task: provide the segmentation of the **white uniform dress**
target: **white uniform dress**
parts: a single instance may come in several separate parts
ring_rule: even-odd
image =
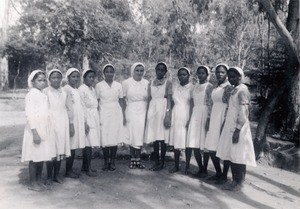
[[[69,118],[70,122],[74,124],[74,128],[75,132],[74,136],[70,138],[70,144],[71,150],[84,148],[86,146],[85,139],[85,125],[84,127],[85,119],[85,112],[83,104],[80,95],[79,90],[70,86],[71,85],[67,85],[63,87],[69,97],[71,97],[72,103],[68,105]]]
[[[234,163],[239,164],[244,164],[252,166],[256,166],[255,155],[254,151],[252,138],[248,116],[248,106],[250,99],[250,94],[247,88],[244,84],[239,84],[233,91],[230,98],[229,103],[228,111],[226,117],[224,127],[220,139],[219,145],[217,151],[217,156],[223,160],[229,160]],[[239,139],[238,143],[234,144],[232,142],[232,137],[234,132],[236,128],[240,129]]]
[[[212,107],[210,119],[209,129],[207,133],[204,148],[207,150],[212,151],[216,151],[218,145],[221,132],[221,128],[224,121],[225,113],[227,109],[228,105],[228,103],[223,101],[223,95],[226,88],[230,87],[230,83],[228,81],[216,87],[212,92],[211,96],[213,104]]]
[[[110,87],[105,80],[103,80],[96,85],[95,90],[96,88],[97,99],[99,99],[100,109],[99,114],[100,112],[100,117],[101,139],[101,147],[116,146],[122,142],[123,126],[123,115],[121,107],[119,103],[119,99],[123,97],[123,92],[121,84],[117,82],[113,81]]]
[[[98,103],[95,90],[93,87],[89,87],[85,84],[82,84],[79,88],[80,95],[83,103],[83,106],[85,110],[87,124],[89,127],[89,133],[85,136],[86,140],[85,143],[87,147],[100,147],[100,122],[98,110]]]
[[[142,146],[144,141],[145,121],[147,108],[148,90],[148,86],[149,82],[143,78],[141,81],[135,81],[132,77],[122,82],[124,97],[125,95],[127,101],[126,113],[125,111],[126,117],[126,126],[128,134],[129,144],[134,147],[138,148]]]
[[[48,103],[47,96],[39,90],[33,87],[26,96],[25,99],[25,110],[26,118],[27,122],[25,127],[23,140],[22,151],[22,156],[21,161],[23,162],[28,161],[39,162],[52,160],[56,155],[50,141],[49,136],[49,127],[50,125]],[[41,143],[37,144],[33,143],[32,129],[36,129],[41,139]]]
[[[157,140],[162,140],[166,142],[164,143],[168,143],[169,139],[169,133],[170,129],[166,129],[164,125],[164,120],[166,112],[167,104],[167,97],[166,99],[167,94],[172,94],[171,89],[172,91],[171,86],[167,79],[163,84],[159,85],[153,85],[152,81],[150,85],[151,99],[147,115],[147,121],[145,135],[145,143],[151,143]]]
[[[58,157],[62,155],[65,156],[70,156],[70,146],[69,123],[69,119],[67,111],[67,94],[64,90],[64,89],[60,87],[61,88],[56,89],[50,86],[49,86],[42,91],[47,95],[49,108],[51,125],[50,128],[50,138],[53,143],[54,141],[54,145],[57,158]]]
[[[197,83],[194,88],[193,92],[192,93],[192,97],[194,101],[194,105],[188,131],[187,142],[186,147],[193,148],[200,148],[202,151],[204,148],[206,136],[206,132],[205,127],[207,119],[209,109],[210,109],[208,100],[211,95],[210,95],[212,88],[212,84],[208,82],[207,82],[203,84],[201,84]]]
[[[191,95],[193,90],[194,85],[190,83],[189,83],[184,86],[179,85],[181,84],[174,85],[173,91],[172,98],[174,102],[174,106],[172,110],[172,118],[170,132],[170,137],[169,144],[175,148],[176,149],[186,149],[187,128],[186,126],[189,119],[189,115]]]

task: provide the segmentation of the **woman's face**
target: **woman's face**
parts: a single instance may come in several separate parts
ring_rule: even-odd
[[[190,76],[188,72],[186,72],[188,71],[184,69],[180,69],[178,72],[178,78],[180,82],[181,85],[184,85],[188,83],[189,82],[189,78]]]
[[[208,75],[206,69],[202,68],[198,68],[196,74],[198,78],[200,83],[204,83],[207,79]]]
[[[110,66],[109,66],[105,68],[103,72],[104,76],[106,81],[113,81],[114,76],[115,72],[114,68]]]
[[[155,70],[157,79],[161,80],[162,79],[163,79],[167,71],[167,70],[164,65],[160,64],[156,67],[156,69]]]
[[[72,72],[68,77],[69,84],[73,87],[77,87],[79,85],[80,79],[80,73],[76,71],[74,72]]]
[[[218,68],[217,66],[216,72],[215,72],[218,83],[221,84],[225,81],[227,76],[227,72],[225,68],[223,66],[219,66]]]
[[[136,67],[135,67],[133,75],[134,80],[139,81],[141,80],[144,74],[144,67],[140,65]]]
[[[229,81],[231,85],[236,86],[239,84],[240,84],[241,79],[241,75],[235,70],[229,70],[228,73],[228,81]]]
[[[49,78],[50,85],[54,88],[57,89],[60,87],[62,81],[62,77],[61,73],[57,72],[53,72],[53,74],[52,72]]]
[[[32,82],[33,87],[38,89],[41,90],[45,88],[47,84],[46,76],[43,74],[41,74],[37,76]]]
[[[95,77],[95,73],[91,71],[88,71],[85,75],[84,79],[84,83],[88,86],[90,87],[91,86],[94,84]]]

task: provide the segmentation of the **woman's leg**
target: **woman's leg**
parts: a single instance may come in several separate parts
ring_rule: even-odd
[[[130,147],[130,151],[131,161],[129,167],[131,169],[135,169],[136,167],[136,163],[135,148],[131,146]]]
[[[174,173],[178,171],[179,171],[179,164],[180,154],[182,152],[178,149],[174,149],[174,155],[175,165],[170,171],[170,173]]]
[[[221,178],[216,181],[216,184],[223,184],[227,182],[227,179],[228,171],[230,167],[231,162],[228,160],[224,160],[223,165],[223,171],[221,177]]]
[[[200,173],[198,174],[202,173],[203,169],[202,160],[202,156],[200,150],[201,149],[195,148],[193,149],[195,158],[199,169],[198,173]]]
[[[189,174],[188,173],[190,166],[190,161],[192,153],[192,148],[187,148],[185,149],[186,161],[185,174]]]
[[[208,178],[207,180],[214,180],[214,181],[219,179],[222,173],[220,163],[220,159],[216,156],[216,152],[210,152],[210,156],[211,158],[216,171],[216,174],[215,175]]]
[[[109,147],[103,147],[102,150],[103,151],[104,165],[102,169],[104,171],[108,171],[109,167],[109,163],[108,165],[109,161]]]
[[[84,167],[86,174],[90,177],[95,177],[96,175],[96,174],[92,172],[91,165],[92,151],[92,147],[85,147],[84,150],[85,148],[86,162],[85,160],[86,165]]]
[[[209,159],[210,154],[208,153],[210,152],[204,151],[203,156],[203,171],[199,177],[202,178],[208,177],[207,176],[207,171]]]
[[[110,164],[109,168],[112,172],[113,171],[116,169],[115,165],[115,161],[117,150],[117,146],[111,146],[110,149]]]
[[[137,147],[135,150],[136,162],[136,164],[137,168],[142,169],[146,168],[145,167],[141,162],[141,148],[138,149]]]
[[[73,166],[75,155],[75,150],[71,150],[71,156],[66,159],[66,172],[65,176],[71,178],[79,178],[79,175],[73,172]]]
[[[36,179],[39,184],[42,184],[42,180],[40,179],[42,179],[42,175],[43,167],[44,162],[37,162],[36,165],[37,165],[36,174]]]
[[[37,180],[37,164],[35,162],[31,161],[29,163],[29,178],[30,184],[28,188],[29,190],[38,191],[42,191],[43,189],[42,187],[38,185]]]
[[[154,165],[149,169],[153,171],[159,166],[159,141],[154,141],[153,143],[154,159]]]
[[[54,165],[54,172],[53,181],[54,181],[61,184],[62,182],[61,177],[60,179],[59,174],[61,163],[61,161],[59,160],[55,160],[53,161]]]
[[[47,179],[46,184],[49,185],[50,185],[53,179],[53,175],[54,161],[48,161],[46,162],[47,174]]]

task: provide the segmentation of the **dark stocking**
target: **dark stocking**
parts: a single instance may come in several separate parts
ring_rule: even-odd
[[[194,150],[194,154],[199,170],[200,173],[203,169],[202,166],[203,168],[202,163],[202,158],[201,154],[200,149],[196,149],[196,148],[192,150]]]
[[[29,164],[29,176],[30,184],[36,183],[36,179],[37,167],[36,163],[35,163],[32,161],[30,161]]]
[[[227,179],[228,170],[229,170],[231,162],[229,160],[225,160],[223,163],[223,170],[222,177],[223,179]]]
[[[71,150],[71,156],[66,159],[66,173],[71,172],[72,172],[73,163],[74,163],[75,154],[75,150]]]
[[[104,165],[102,169],[102,170],[107,171],[108,169],[109,154],[109,147],[104,147],[102,148],[104,160]]]
[[[216,176],[221,176],[222,173],[220,163],[220,159],[216,156],[216,152],[211,152],[210,155],[211,158],[216,171]]]
[[[163,167],[164,165],[166,152],[167,146],[165,142],[163,141],[161,141],[161,163]]]
[[[54,161],[48,161],[46,162],[47,172],[47,178],[48,180],[52,180],[53,174]]]
[[[185,152],[186,158],[186,163],[185,174],[188,174],[188,172],[190,165],[190,161],[192,152],[192,148],[186,148]]]
[[[204,152],[203,157],[204,158],[203,161],[203,172],[207,174],[207,170],[209,159],[209,153],[208,152]]]
[[[170,173],[173,173],[179,171],[179,160],[181,151],[177,149],[174,149],[174,156],[175,164],[174,168],[170,170]]]
[[[43,167],[44,162],[37,162],[36,165],[37,165],[36,176],[37,181],[40,182],[42,177],[42,173]]]

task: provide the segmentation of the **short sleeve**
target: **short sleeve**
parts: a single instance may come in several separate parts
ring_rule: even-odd
[[[172,95],[173,91],[172,93],[172,82],[169,80],[165,81],[167,82],[166,85],[166,95]]]
[[[239,105],[249,105],[250,99],[250,94],[247,88],[244,89],[240,91],[239,90],[238,97]]]

